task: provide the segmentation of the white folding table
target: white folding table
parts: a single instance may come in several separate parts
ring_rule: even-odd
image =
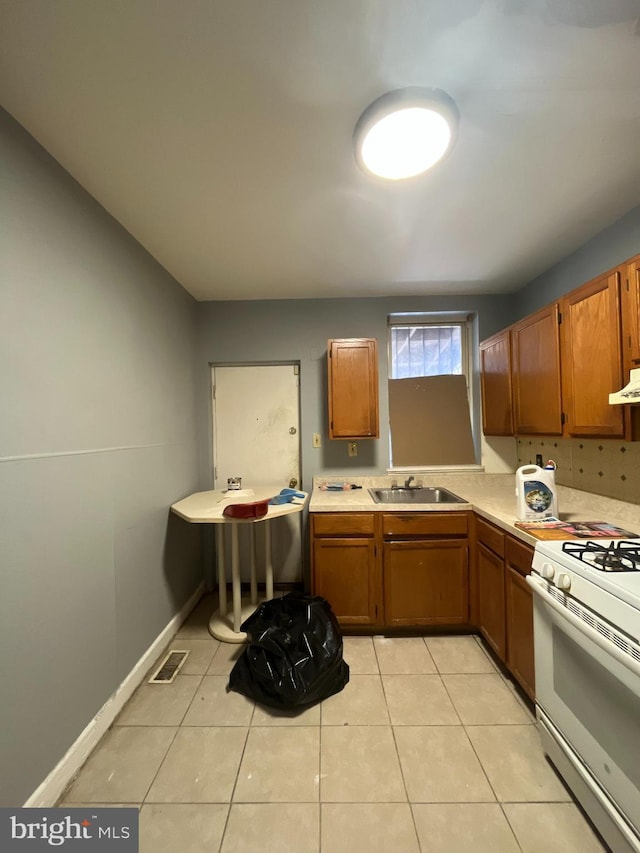
[[[223,514],[224,508],[230,504],[250,503],[272,498],[280,492],[281,486],[256,486],[239,492],[214,490],[195,493],[173,504],[170,509],[180,517],[191,523],[216,524],[215,548],[218,571],[219,606],[212,615],[209,624],[209,632],[216,638],[225,642],[240,643],[246,641],[246,634],[240,630],[240,625],[258,606],[257,584],[255,526],[251,530],[250,549],[250,600],[243,605],[241,591],[239,548],[239,525],[255,525],[265,522],[265,578],[267,599],[273,598],[273,569],[271,551],[270,521],[275,518],[302,512],[308,498],[308,493],[298,492],[305,496],[288,503],[269,505],[266,515],[259,518],[231,518]],[[228,613],[227,598],[225,554],[225,531],[230,529],[231,537],[232,612]]]

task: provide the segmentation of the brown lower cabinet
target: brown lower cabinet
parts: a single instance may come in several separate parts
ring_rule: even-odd
[[[350,626],[378,626],[382,617],[381,609],[382,591],[378,546],[375,539],[375,513],[320,513],[311,515],[312,545],[312,587],[314,594],[321,595],[329,602],[341,625]]]
[[[505,600],[505,569],[503,557],[493,552],[478,540],[477,550],[479,597],[479,628],[487,642],[502,661],[506,660],[506,623]]]
[[[384,512],[311,513],[312,592],[327,599],[342,626],[367,629],[475,626],[532,700],[535,694],[533,638],[533,600],[524,576],[530,571],[533,548],[482,518],[475,516],[476,543],[473,573],[469,563],[469,531],[473,515],[465,512]]]
[[[429,513],[311,513],[312,548],[312,590],[328,600],[341,625],[346,626],[407,627],[469,625],[468,513]]]
[[[385,624],[392,626],[455,625],[468,624],[468,541],[419,539],[415,540],[385,542],[383,550],[384,600]]]
[[[525,580],[525,575],[530,571],[534,548],[478,517],[476,521],[478,596],[478,626],[485,639],[531,699],[535,698],[534,648],[533,641],[533,600],[532,593]]]
[[[533,594],[524,577],[530,572],[533,555],[533,548],[507,534],[505,549],[505,588],[506,610],[506,635],[507,639],[506,658],[507,667],[531,699],[535,700],[535,679],[533,629]]]

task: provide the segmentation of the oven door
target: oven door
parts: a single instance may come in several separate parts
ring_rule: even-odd
[[[640,647],[589,610],[535,575],[528,575],[527,581],[534,591],[534,627],[536,702],[566,740],[640,837]]]

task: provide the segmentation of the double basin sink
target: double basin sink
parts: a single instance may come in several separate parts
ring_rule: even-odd
[[[397,503],[408,504],[440,504],[467,503],[467,501],[446,489],[441,487],[396,487],[394,488],[372,488],[368,490],[375,503],[383,504],[393,504]]]

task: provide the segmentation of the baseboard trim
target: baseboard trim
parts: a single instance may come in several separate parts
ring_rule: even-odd
[[[204,593],[204,584],[201,583],[179,612],[175,615],[139,660],[129,674],[86,727],[56,766],[24,804],[24,807],[41,808],[54,806],[68,785],[141,683],[154,662],[193,609]]]

